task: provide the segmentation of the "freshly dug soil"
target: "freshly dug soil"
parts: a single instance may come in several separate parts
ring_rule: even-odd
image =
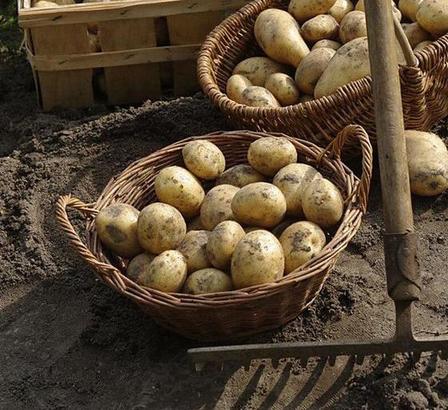
[[[306,366],[292,360],[283,360],[274,368],[269,361],[254,361],[247,370],[236,364],[195,373],[186,356],[186,349],[200,344],[182,338],[157,326],[129,301],[105,286],[69,248],[55,221],[54,204],[59,194],[72,193],[87,202],[95,199],[111,177],[136,159],[178,139],[228,128],[224,118],[201,96],[146,103],[139,108],[115,109],[97,108],[44,114],[36,108],[31,75],[21,55],[5,60],[0,73],[0,329],[0,409],[58,408],[95,409],[257,409],[336,408],[403,409],[448,408],[448,363],[430,352],[415,363],[405,355],[367,358],[362,366],[347,358],[338,358],[334,367],[320,360],[311,360]],[[336,339],[368,340],[386,337],[393,332],[393,307],[386,295],[381,233],[382,229],[380,183],[375,176],[369,211],[358,234],[349,246],[315,303],[297,319],[281,329],[256,336],[248,340],[270,342]],[[432,199],[414,198],[415,220],[421,242],[420,255],[424,298],[416,310],[416,328],[421,337],[447,333],[448,195]],[[73,213],[73,219],[82,230],[82,218]],[[438,130],[446,136],[447,128],[442,124]]]

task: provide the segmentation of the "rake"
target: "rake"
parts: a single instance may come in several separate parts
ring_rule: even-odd
[[[383,212],[385,228],[384,239],[384,249],[388,294],[394,302],[396,317],[395,335],[391,339],[366,342],[329,342],[254,344],[193,348],[187,352],[199,371],[207,362],[218,362],[233,361],[246,363],[253,359],[271,359],[275,362],[282,358],[295,358],[306,364],[310,357],[320,357],[334,365],[337,356],[354,356],[356,363],[361,364],[366,356],[380,354],[410,353],[416,362],[423,351],[438,352],[442,358],[448,358],[448,338],[436,338],[418,339],[414,336],[412,320],[414,301],[419,300],[421,290],[417,256],[417,239],[414,228],[404,132],[401,95],[395,41],[397,37],[409,63],[416,64],[414,55],[407,42],[403,40],[403,34],[399,22],[393,18],[390,0],[366,0],[365,4],[366,12],[373,93],[375,106],[379,161],[383,199]]]

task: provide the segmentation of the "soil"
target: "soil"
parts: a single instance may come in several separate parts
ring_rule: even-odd
[[[325,407],[339,409],[403,409],[448,408],[448,362],[429,352],[416,361],[405,355],[367,358],[361,366],[351,358],[339,357],[333,367],[324,361],[312,360],[306,365],[293,360],[282,360],[276,367],[269,361],[253,361],[247,369],[235,364],[218,369],[212,366],[197,374],[187,359],[186,349],[201,344],[187,340],[157,326],[129,301],[105,286],[69,248],[55,221],[54,205],[58,195],[71,193],[85,201],[95,200],[111,177],[136,159],[178,139],[229,128],[223,117],[200,95],[172,100],[148,102],[137,108],[99,107],[89,109],[44,113],[37,109],[31,74],[22,54],[9,50],[1,53],[0,82],[0,409],[7,409],[236,409],[319,409]],[[253,337],[248,341],[361,340],[386,337],[393,332],[393,307],[386,295],[382,247],[381,193],[377,174],[373,183],[369,210],[358,234],[348,247],[315,303],[298,318],[281,329]],[[421,243],[420,256],[423,280],[423,297],[416,310],[415,327],[420,337],[447,334],[448,299],[447,276],[448,256],[448,198],[446,194],[432,199],[414,198],[415,220]],[[448,132],[447,123],[436,128],[445,137]],[[82,227],[82,218],[73,214],[77,226]],[[12,31],[13,41],[18,39],[17,33]]]

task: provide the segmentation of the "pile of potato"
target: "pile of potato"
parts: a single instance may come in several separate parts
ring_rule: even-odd
[[[260,13],[255,22],[254,33],[257,42],[266,55],[243,60],[235,68],[225,87],[228,97],[238,103],[255,107],[281,107],[308,101],[332,94],[340,87],[370,74],[366,22],[363,0],[359,0],[356,5],[349,0],[291,0],[288,11],[277,9],[267,9]],[[398,6],[392,1],[394,14],[401,21],[405,33],[416,53],[436,39],[448,33],[448,0],[399,0]],[[397,42],[398,63],[405,64],[404,56]]]
[[[165,292],[182,292],[195,295],[228,291],[276,281],[304,264],[321,252],[327,241],[328,230],[333,231],[342,218],[344,207],[342,195],[336,186],[311,166],[300,162],[295,147],[288,139],[281,137],[265,137],[252,142],[247,153],[247,163],[226,168],[225,156],[217,146],[206,140],[196,140],[185,145],[182,152],[185,167],[169,166],[159,171],[154,182],[154,188],[158,201],[150,204],[139,211],[128,204],[116,203],[101,210],[96,217],[96,229],[102,244],[117,255],[129,260],[127,276],[141,285]],[[211,186],[207,193],[205,186]]]

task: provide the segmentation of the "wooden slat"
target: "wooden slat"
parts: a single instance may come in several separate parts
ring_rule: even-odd
[[[23,27],[33,27],[53,25],[61,25],[79,23],[85,23],[116,20],[142,18],[151,18],[163,16],[168,16],[180,14],[207,12],[221,10],[238,9],[248,2],[245,0],[153,0],[149,1],[127,1],[100,3],[91,3],[62,6],[56,9],[21,9],[19,13],[19,24]],[[191,26],[190,30],[195,28]]]

